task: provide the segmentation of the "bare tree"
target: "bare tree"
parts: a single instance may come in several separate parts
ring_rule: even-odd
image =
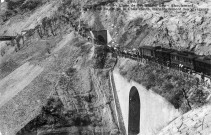
[[[88,0],[79,0],[78,3],[79,6],[80,4],[80,12],[81,14],[79,20],[78,32],[79,32],[81,25],[81,16],[84,11],[83,8],[85,4],[85,2],[86,4]]]
[[[16,33],[16,39],[15,37],[16,45],[16,51],[20,50],[22,44],[23,46],[24,44],[24,38],[22,34],[20,34]]]
[[[1,56],[3,57],[5,54],[6,53],[5,48],[1,48]]]

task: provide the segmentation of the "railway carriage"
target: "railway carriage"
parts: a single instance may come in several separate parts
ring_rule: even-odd
[[[171,57],[170,59],[171,55],[171,53],[175,50],[164,48],[158,48],[160,49],[156,49],[155,53],[155,57],[156,61],[157,62],[162,65],[167,66],[169,67],[171,63]]]
[[[196,58],[195,61],[195,66],[194,64],[195,70],[196,72],[205,74],[206,75],[211,76],[211,56],[200,56]]]
[[[151,60],[155,60],[155,52],[156,48],[151,46],[144,46],[140,47],[140,49],[141,57],[145,59]]]
[[[194,54],[195,53],[184,51],[174,51],[176,52],[172,52],[171,55],[170,60],[171,58],[171,66],[177,68],[187,71],[189,70],[193,71],[194,69],[194,59],[198,56]]]
[[[150,46],[143,46],[138,49],[139,50],[133,49],[131,50],[117,47],[113,47],[109,45],[110,51],[117,54],[122,56],[123,57],[128,57],[133,59],[142,58],[147,61],[154,61],[165,66],[171,67],[174,68],[179,69],[186,72],[192,73],[192,71],[199,73],[202,75],[202,78],[204,78],[203,76],[210,78],[211,80],[211,56],[201,56],[194,54],[196,53],[185,51],[179,51],[171,49],[163,48],[159,46],[154,47]]]

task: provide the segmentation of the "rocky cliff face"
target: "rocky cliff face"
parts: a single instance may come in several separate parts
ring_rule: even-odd
[[[0,12],[5,12],[5,11],[7,8],[7,6],[5,2],[1,2],[0,5]]]
[[[196,3],[192,1],[172,1],[165,3],[166,7],[160,11],[154,8],[150,8],[150,10],[134,11],[130,11],[124,12],[124,21],[126,25],[122,27],[116,23],[118,28],[119,27],[122,29],[117,33],[121,35],[120,36],[118,41],[120,45],[124,45],[130,47],[135,47],[139,46],[146,45],[154,46],[159,45],[170,48],[183,49],[194,51],[198,54],[202,54],[206,55],[210,54],[210,40],[209,31],[210,17],[209,2],[200,2]],[[194,7],[183,8],[185,7],[172,7],[173,4],[178,6],[185,5],[191,5]],[[174,10],[171,10],[167,8],[174,8]],[[164,9],[167,9],[166,12]]]
[[[97,7],[105,5],[109,7],[112,5],[118,7],[128,4],[127,0],[122,2],[118,1],[95,1],[95,2],[87,0],[85,1],[73,1],[71,2],[63,1],[63,5],[59,9],[59,14],[62,14],[70,19],[72,23],[79,23],[79,20],[91,27],[95,29],[108,29],[111,33],[115,40],[122,46],[132,47],[136,47],[144,45],[148,45],[152,46],[161,45],[165,47],[185,50],[190,50],[195,52],[198,54],[202,54],[206,55],[210,54],[210,35],[209,37],[210,12],[209,8],[210,2],[208,1],[180,1],[172,0],[174,1],[163,2],[162,3],[163,7],[157,5],[162,2],[147,1],[141,1],[137,0],[138,5],[139,4],[147,3],[154,7],[137,10],[125,10],[121,11],[113,10],[90,11],[82,12],[82,6],[93,5]],[[77,10],[76,14],[73,14],[74,10]],[[49,17],[54,16],[53,14],[47,16]],[[33,28],[38,24],[29,27]],[[56,6],[50,8],[58,7],[58,2]],[[153,2],[157,4],[152,5]],[[38,22],[39,25],[42,22]],[[55,10],[51,12],[55,12]]]
[[[210,134],[211,131],[210,126],[210,107],[209,105],[201,108],[195,109],[189,112],[184,115],[179,117],[169,124],[168,126],[161,130],[161,132],[157,135],[164,135],[169,134],[167,135],[182,134],[199,134],[206,135]]]
[[[21,110],[29,110],[21,116],[15,115],[13,116],[20,119],[14,121],[10,113],[2,116],[1,121],[6,121],[8,118],[10,122],[4,125],[5,128],[11,130],[7,133],[11,134],[15,133],[25,123],[26,125],[17,133],[21,135],[33,133],[41,134],[56,133],[67,134],[65,133],[74,134],[117,134],[118,129],[115,116],[114,107],[114,101],[111,92],[108,75],[109,70],[113,67],[116,60],[115,58],[106,53],[105,48],[101,47],[96,47],[86,41],[86,40],[76,37],[72,39],[71,35],[62,39],[59,46],[64,46],[58,53],[58,47],[50,50],[51,55],[46,62],[45,59],[35,59],[33,58],[29,61],[44,66],[47,74],[40,75],[41,78],[49,78],[51,81],[47,84],[45,88],[37,86],[35,89],[43,88],[47,95],[42,95],[44,99],[42,100],[43,106],[40,113],[34,119],[30,115],[31,107],[29,107],[31,103],[28,99],[23,98],[22,94],[20,94],[16,97],[30,103],[24,106],[20,101],[18,108],[22,108],[23,109],[16,110],[15,108],[11,109],[3,107],[4,112],[13,111],[17,112],[14,114],[19,114]],[[34,85],[33,82],[27,89],[28,93],[32,92],[33,88],[37,83],[41,84],[41,80],[37,78]],[[48,94],[51,93],[49,99],[45,102]],[[58,76],[57,81],[50,79]],[[44,33],[45,38],[50,34]],[[37,94],[43,92],[37,90]],[[41,100],[38,96],[35,100]],[[31,117],[31,119],[26,119],[27,117]],[[20,126],[17,122],[22,123]],[[50,30],[49,26],[46,30]],[[26,124],[26,120],[30,123]],[[51,86],[51,91],[48,87]],[[18,51],[22,53],[22,50]]]
[[[210,54],[210,40],[209,36],[210,12],[209,7],[210,3],[207,1],[193,2],[195,1],[173,1],[164,3],[165,7],[159,7],[155,5],[151,8],[143,10],[137,10],[113,11],[102,11],[98,13],[100,17],[100,21],[106,29],[117,32],[116,34],[112,33],[113,36],[116,37],[118,42],[121,46],[136,47],[144,45],[151,45],[149,46],[161,45],[166,47],[170,47],[178,49],[185,49],[189,50],[194,51],[199,54]],[[120,6],[126,4],[124,3],[115,3],[116,6]],[[114,24],[116,28],[109,27]]]
[[[71,1],[65,0],[60,3],[57,1],[52,1],[39,7],[31,13],[13,17],[1,25],[0,34],[12,34],[16,32],[20,33],[24,29],[30,29],[31,33],[27,37],[27,44],[17,53],[13,53],[11,50],[7,52],[3,59],[11,59],[23,64],[26,60],[45,67],[45,74],[43,74],[30,86],[17,96],[14,101],[10,102],[1,109],[1,115],[0,119],[6,123],[3,129],[9,129],[13,135],[20,129],[22,129],[16,134],[21,134],[37,133],[40,135],[51,133],[70,134],[117,134],[118,129],[114,112],[114,105],[108,78],[108,72],[115,62],[115,58],[103,53],[103,48],[99,48],[88,43],[78,35],[74,33],[74,38],[69,41],[69,37],[64,38],[66,34],[72,32],[78,25],[92,28],[96,30],[105,29],[109,30],[114,40],[118,43],[120,47],[135,48],[144,45],[148,45],[152,46],[159,45],[178,49],[185,49],[194,51],[198,54],[211,54],[209,31],[210,19],[210,10],[204,9],[211,4],[209,1],[177,1],[163,2],[167,9],[173,5],[191,5],[196,8],[202,7],[203,11],[197,11],[191,8],[187,8],[187,10],[178,10],[174,11],[170,10],[155,11],[156,9],[133,10],[113,11],[109,10],[91,11],[82,12],[82,6],[91,5],[99,6],[104,5],[114,5],[119,6],[127,4],[128,0],[120,1],[99,0],[97,1],[88,0],[84,1],[73,0]],[[179,87],[182,82],[177,78],[177,72],[173,72],[169,75],[164,73],[168,70],[158,69],[151,66],[143,67],[139,66],[141,70],[147,68],[146,72],[150,71],[156,80],[155,74],[158,74],[167,80],[165,85],[159,88],[170,88],[176,91],[179,90],[171,85],[175,84]],[[178,109],[182,103],[187,104],[188,100],[184,98],[181,99],[176,97],[182,95],[184,91],[179,91],[177,96],[167,95],[167,98],[178,99],[171,102],[178,104]],[[43,109],[36,110],[36,115],[29,118],[31,111],[35,106]],[[44,41],[48,40],[51,43],[56,45],[52,47],[45,46]],[[33,107],[29,107],[34,99],[43,101],[39,105],[33,102]],[[133,65],[128,64],[121,67],[123,70],[126,66],[127,71],[133,67]],[[195,107],[195,102],[191,106],[183,105],[186,110]],[[145,1],[141,0],[137,3],[152,3],[157,1]],[[33,99],[25,99],[32,96],[36,94],[40,97]],[[58,47],[57,45],[57,39],[62,41]],[[202,100],[207,100],[207,92]],[[10,58],[5,58],[8,54],[12,54]],[[49,84],[44,84],[43,80],[47,80]],[[145,81],[153,78],[147,76]],[[42,85],[34,87],[37,83],[41,83]],[[160,86],[162,80],[157,79]],[[45,91],[45,94],[40,94],[41,90]],[[15,118],[19,116],[19,119],[13,119],[13,113]],[[150,82],[150,87],[155,85]],[[46,98],[51,93],[48,101]],[[162,95],[165,91],[159,91]],[[17,99],[18,105],[14,103]],[[21,104],[24,98],[25,103]],[[60,50],[57,54],[55,50]],[[25,114],[23,110],[28,110]],[[135,73],[139,70],[138,66]],[[172,84],[166,84],[171,81]]]

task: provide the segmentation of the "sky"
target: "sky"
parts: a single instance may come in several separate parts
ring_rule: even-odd
[[[1,0],[1,2],[4,2],[4,0]]]

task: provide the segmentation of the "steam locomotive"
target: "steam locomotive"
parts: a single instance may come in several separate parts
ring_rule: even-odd
[[[211,56],[206,56],[196,55],[195,53],[187,51],[179,51],[172,49],[163,48],[160,46],[153,47],[151,46],[141,46],[140,48],[131,50],[127,51],[129,50],[120,49],[115,47],[111,47],[110,44],[108,47],[111,52],[115,52],[125,57],[136,58],[143,58],[149,61],[152,61],[160,64],[161,65],[173,68],[177,68],[180,69],[185,72],[188,72],[193,73],[191,72],[199,73],[204,76],[208,76],[210,79],[211,75]]]

